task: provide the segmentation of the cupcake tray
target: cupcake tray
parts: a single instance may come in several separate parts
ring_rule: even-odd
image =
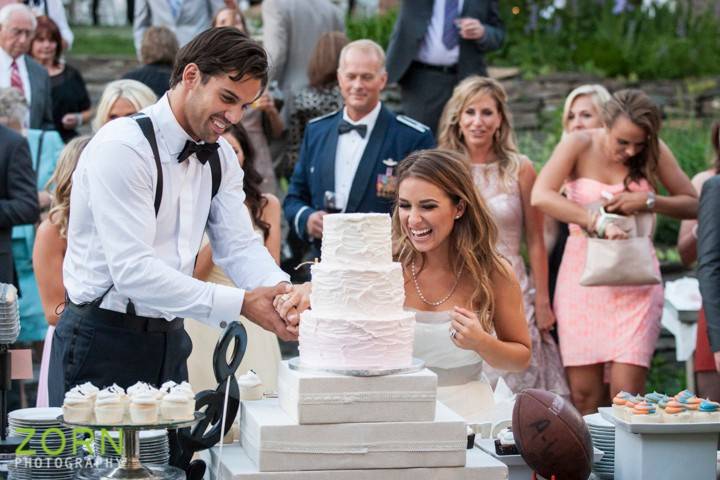
[[[720,422],[706,422],[702,423],[698,422],[668,423],[632,423],[617,417],[614,413],[611,407],[600,407],[598,410],[602,417],[612,423],[617,427],[630,433],[643,434],[679,434],[712,433],[720,432]]]
[[[614,476],[615,480],[659,479],[671,478],[710,479],[716,477],[717,450],[718,432],[720,432],[720,422],[704,423],[671,423],[641,424],[631,423],[615,417],[611,407],[603,407],[598,410],[602,417],[615,425],[615,449]]]
[[[359,377],[366,377],[413,373],[421,371],[425,366],[424,360],[413,358],[411,363],[408,367],[398,368],[384,368],[379,366],[374,368],[359,369],[327,368],[312,367],[302,364],[299,357],[294,357],[287,362],[290,369],[309,373],[327,373]]]
[[[103,468],[90,468],[79,470],[75,478],[85,480],[108,480],[113,479],[158,480],[163,479],[176,480],[185,479],[185,472],[172,466],[144,466],[140,461],[140,432],[145,430],[174,429],[189,427],[204,419],[206,414],[195,411],[193,419],[172,421],[163,419],[153,424],[134,424],[130,422],[129,414],[125,419],[125,423],[112,425],[104,425],[93,423],[82,423],[66,422],[61,414],[56,420],[67,427],[81,427],[95,430],[102,429],[112,431],[123,430],[123,438],[122,453],[117,467]]]

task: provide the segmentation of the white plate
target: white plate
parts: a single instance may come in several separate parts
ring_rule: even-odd
[[[35,422],[46,423],[51,423],[58,424],[57,417],[62,414],[62,408],[56,407],[48,407],[44,408],[30,408],[15,410],[8,414],[9,421],[16,420],[24,423],[35,424]]]

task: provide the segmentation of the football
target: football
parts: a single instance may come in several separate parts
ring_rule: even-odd
[[[525,462],[537,473],[548,480],[553,476],[558,480],[587,480],[591,472],[593,453],[592,441],[587,427],[582,417],[572,404],[556,394],[544,390],[534,389],[526,389],[517,395],[513,411],[512,428],[517,448]]]

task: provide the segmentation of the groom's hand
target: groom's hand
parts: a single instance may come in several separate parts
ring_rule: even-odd
[[[273,302],[275,298],[292,292],[292,286],[287,283],[281,283],[273,287],[259,287],[250,291],[246,291],[241,311],[242,315],[267,330],[273,332],[280,338],[285,341],[290,341],[297,340],[297,328],[291,328],[278,313],[274,307]]]

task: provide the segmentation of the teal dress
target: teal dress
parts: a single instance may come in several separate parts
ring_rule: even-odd
[[[14,227],[12,233],[12,243],[13,257],[19,281],[22,296],[19,300],[21,330],[19,335],[18,342],[31,342],[42,341],[45,337],[47,326],[32,265],[32,255],[35,237],[35,225],[20,225]],[[30,129],[27,133],[27,138],[30,148],[33,164],[37,177],[37,187],[38,191],[44,190],[46,184],[54,172],[59,155],[63,148],[64,144],[58,132]]]

